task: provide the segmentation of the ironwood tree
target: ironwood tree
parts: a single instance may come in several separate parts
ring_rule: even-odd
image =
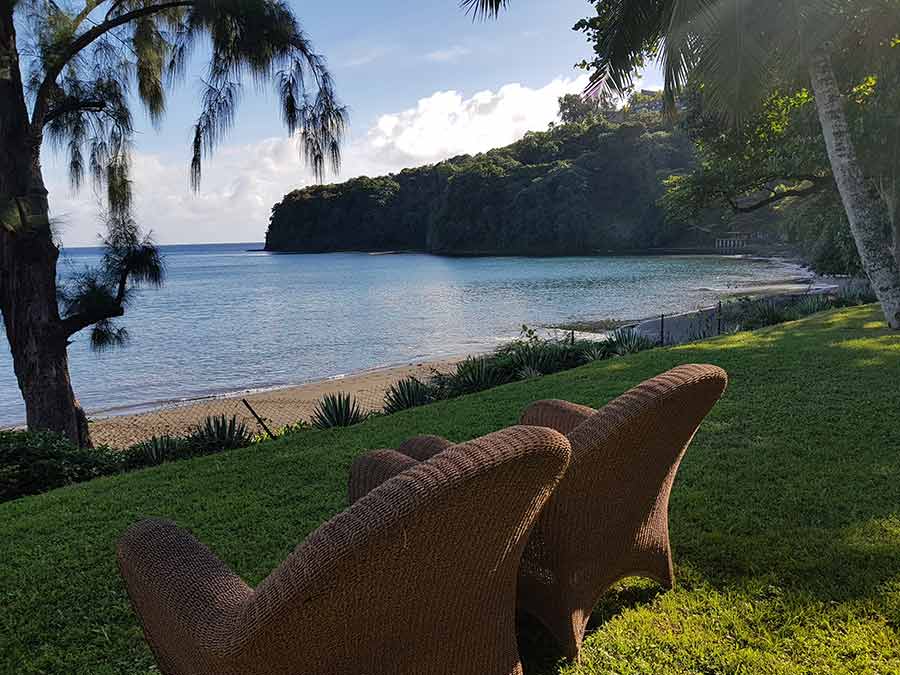
[[[337,170],[346,117],[323,57],[316,53],[289,6],[277,0],[85,0],[78,6],[53,0],[0,0],[0,305],[18,384],[24,397],[28,428],[58,431],[84,446],[90,443],[85,416],[76,402],[69,375],[66,347],[74,334],[89,328],[93,346],[101,348],[122,342],[128,335],[117,322],[138,284],[161,284],[165,270],[158,251],[132,216],[131,150],[133,142],[132,101],[140,101],[154,124],[160,124],[166,111],[166,95],[183,80],[195,50],[203,49],[206,63],[191,150],[190,181],[197,189],[204,162],[232,127],[244,80],[274,84],[287,133],[297,133],[300,153],[320,178],[328,165]],[[63,287],[57,280],[58,244],[55,240],[41,164],[42,151],[49,146],[66,153],[71,183],[76,189],[89,182],[104,195],[105,254],[101,264]]]

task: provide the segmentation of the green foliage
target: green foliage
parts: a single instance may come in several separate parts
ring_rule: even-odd
[[[445,385],[448,397],[454,397],[483,391],[498,386],[507,382],[511,379],[497,367],[489,357],[469,357],[457,365],[456,369]]]
[[[753,330],[782,323],[796,319],[798,315],[791,305],[772,298],[743,298],[734,302],[723,305],[723,314],[726,322],[737,326],[742,330]]]
[[[322,430],[340,427],[349,427],[365,421],[368,416],[362,410],[356,398],[349,394],[339,393],[335,394],[327,394],[316,404],[313,414],[312,424],[314,428]]]
[[[434,401],[434,396],[430,387],[415,377],[407,377],[390,386],[385,395],[383,409],[385,414],[393,414],[408,409],[426,405]]]
[[[865,281],[856,281],[843,286],[837,294],[809,294],[796,298],[742,298],[723,304],[723,319],[729,329],[746,330],[755,330],[759,328],[775,325],[839,307],[849,307],[872,303],[876,301],[870,285]]]
[[[603,360],[611,357],[613,353],[611,350],[609,341],[597,343],[589,343],[581,347],[579,351],[579,358],[581,362],[585,364]]]
[[[615,112],[615,99],[609,92],[600,92],[596,95],[566,94],[558,99],[559,107],[559,121],[564,124],[594,124],[606,118]]]
[[[209,416],[199,425],[195,429],[186,441],[194,452],[204,454],[249,446],[253,440],[253,435],[246,425],[235,416],[229,418],[223,414],[218,416]]]
[[[543,376],[544,373],[530,366],[525,366],[519,371],[517,375],[517,379],[525,380]]]
[[[657,343],[653,340],[639,333],[632,329],[624,328],[614,331],[609,337],[605,346],[609,353],[619,356],[623,356],[636,353],[657,347]]]
[[[800,299],[791,306],[798,318],[807,316],[832,309],[834,308],[834,304],[831,298],[823,294],[810,294]]]
[[[727,336],[692,345],[651,351],[420,408],[333,433],[308,432],[265,444],[265,452],[242,450],[108,478],[0,505],[0,576],[5,592],[0,621],[0,671],[25,675],[57,672],[140,675],[154,671],[154,662],[116,570],[114,544],[128,526],[151,513],[189,528],[251,586],[257,586],[310,533],[346,507],[347,470],[353,459],[370,448],[391,447],[425,431],[463,442],[514,424],[525,407],[538,399],[559,398],[598,408],[645,379],[686,362],[714,363],[729,371],[728,391],[705,421],[684,458],[669,506],[670,532],[678,583],[675,592],[661,592],[653,582],[627,579],[609,591],[595,610],[579,663],[537,662],[540,631],[527,628],[522,635],[525,671],[535,675],[621,673],[894,673],[900,671],[900,637],[896,631],[897,599],[894,590],[900,563],[900,470],[895,452],[900,440],[895,414],[900,407],[900,335],[885,328],[879,308],[861,307],[810,317],[792,330],[773,329]]]
[[[41,493],[59,487],[114,473],[118,470],[118,460],[114,452],[106,448],[79,448],[63,436],[48,432],[0,431],[0,501],[5,501],[28,495]]]
[[[878,302],[877,298],[868,280],[864,279],[854,279],[842,286],[834,297],[833,302],[836,307],[850,307]]]
[[[136,444],[125,450],[121,451],[124,465],[127,469],[136,469],[151,466],[156,466],[166,462],[182,459],[194,455],[194,449],[188,439],[169,435],[154,436],[147,440]]]
[[[132,102],[141,103],[156,127],[165,114],[167,94],[179,83],[197,44],[208,48],[208,64],[204,71],[200,109],[194,128],[189,180],[197,190],[203,165],[233,126],[244,79],[252,79],[257,86],[272,82],[285,126],[290,137],[296,133],[301,154],[320,180],[328,167],[337,172],[347,115],[337,99],[332,78],[323,57],[316,53],[288,4],[275,0],[199,0],[188,2],[87,1],[82,3],[18,2],[4,4],[4,22],[16,26],[20,54],[2,54],[0,69],[21,68],[24,82],[13,81],[30,105],[31,130],[22,127],[5,140],[17,143],[38,168],[42,138],[52,149],[66,154],[71,186],[78,191],[88,177],[94,192],[102,201],[106,251],[101,266],[87,270],[61,291],[63,338],[90,327],[92,348],[101,350],[124,344],[129,334],[115,323],[124,313],[133,290],[140,285],[161,285],[165,273],[158,250],[134,220],[131,164],[134,135]],[[30,185],[32,176],[13,176],[12,184]],[[15,163],[28,175],[29,162]],[[13,195],[2,194],[0,200],[4,206]]]
[[[532,132],[516,143],[474,156],[466,155],[384,177],[354,179],[338,185],[316,186],[290,192],[273,208],[266,239],[267,249],[316,252],[338,250],[421,250],[442,254],[506,253],[544,255],[582,254],[602,250],[622,250],[664,245],[675,240],[687,227],[686,223],[667,226],[657,200],[663,193],[662,178],[689,169],[693,158],[690,144],[685,135],[667,130],[658,119],[654,124],[614,126],[602,119],[576,124],[560,124],[545,132]]]
[[[581,65],[593,71],[592,87],[627,91],[647,56],[661,60],[668,103],[687,86],[693,105],[686,118],[698,151],[697,168],[670,183],[663,206],[672,221],[681,222],[692,217],[709,219],[708,208],[739,212],[766,208],[774,204],[791,208],[796,200],[813,198],[820,229],[801,240],[816,269],[854,274],[859,261],[845,246],[849,233],[842,207],[833,208],[835,188],[810,87],[810,64],[825,54],[843,92],[843,106],[860,166],[871,189],[877,190],[892,225],[897,223],[900,200],[900,128],[895,122],[900,103],[900,61],[896,54],[896,37],[900,32],[900,3],[896,0],[864,0],[852,3],[811,0],[767,0],[758,2],[690,0],[641,0],[631,3],[593,2],[597,14],[577,23],[594,47],[594,59]]]

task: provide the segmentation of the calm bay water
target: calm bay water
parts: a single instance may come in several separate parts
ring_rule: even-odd
[[[132,339],[125,348],[99,354],[90,351],[86,334],[76,336],[70,350],[70,367],[76,393],[88,412],[252,388],[292,384],[368,368],[463,353],[491,347],[501,340],[517,335],[522,324],[535,326],[575,319],[636,318],[691,309],[714,302],[721,291],[798,274],[798,268],[784,263],[726,257],[448,258],[414,254],[394,255],[338,254],[314,255],[281,255],[247,251],[261,244],[163,246],[169,274],[164,288],[142,290],[124,319]],[[25,417],[5,338],[0,353],[0,424],[18,423]],[[70,274],[99,261],[98,249],[68,249],[64,255],[62,274]]]

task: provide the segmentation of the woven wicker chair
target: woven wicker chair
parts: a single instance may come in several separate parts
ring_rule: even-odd
[[[562,401],[539,401],[526,408],[521,423],[549,427],[566,434],[574,451],[571,467],[542,512],[523,555],[519,576],[518,607],[536,617],[551,631],[571,659],[577,657],[591,612],[603,593],[618,580],[628,576],[647,576],[670,588],[674,581],[668,530],[668,501],[673,481],[683,455],[703,419],[722,395],[727,385],[727,374],[717,366],[685,365],[642,383],[599,410]],[[433,438],[408,440],[404,447],[416,449],[422,458],[427,447],[436,447]]]
[[[128,529],[118,544],[118,563],[133,605],[162,673],[169,675],[267,675],[275,673],[305,675],[458,673],[476,675],[521,673],[515,635],[515,595],[517,571],[529,530],[570,461],[570,445],[560,433],[544,428],[514,427],[453,448],[423,463],[400,456],[393,469],[405,468],[313,533],[258,588],[252,589],[187,532],[164,520],[146,520]]]

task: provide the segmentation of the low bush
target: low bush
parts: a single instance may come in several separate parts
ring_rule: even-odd
[[[811,315],[834,308],[835,304],[829,296],[822,294],[810,294],[793,303],[791,307],[797,318]]]
[[[116,453],[105,447],[91,448],[80,448],[61,435],[48,432],[0,431],[0,501],[8,501],[22,496],[41,493],[59,487],[118,472],[121,468],[121,461]]]
[[[864,279],[853,279],[841,287],[832,300],[833,303],[836,308],[848,307],[879,302],[868,280]]]
[[[602,342],[598,343],[589,343],[581,346],[579,350],[579,359],[582,364],[585,364],[603,360],[609,358],[613,353],[610,346],[607,342]]]
[[[207,417],[202,424],[196,427],[186,441],[190,450],[195,454],[205,454],[250,446],[253,441],[253,433],[235,415],[229,418],[224,415]]]
[[[512,380],[511,376],[496,366],[491,357],[469,357],[457,365],[455,372],[441,383],[450,398],[478,392],[498,386]]]
[[[166,462],[193,455],[192,449],[187,439],[168,435],[154,436],[147,440],[134,445],[120,452],[125,469],[130,470],[159,465]]]
[[[363,422],[367,417],[360,406],[356,398],[349,394],[339,393],[337,394],[327,394],[317,403],[313,413],[312,425],[317,429],[327,429],[352,426]]]
[[[636,353],[657,347],[657,343],[653,340],[639,333],[632,329],[623,329],[615,330],[606,341],[605,347],[612,355],[622,356]]]
[[[525,366],[518,374],[518,379],[523,380],[531,379],[543,376],[542,372],[529,366]]]
[[[774,298],[742,298],[723,306],[723,317],[728,324],[735,326],[742,330],[753,330],[794,320],[797,316],[795,310],[787,304]]]
[[[431,387],[414,377],[407,377],[390,386],[384,397],[384,414],[390,414],[432,403],[435,397]]]

